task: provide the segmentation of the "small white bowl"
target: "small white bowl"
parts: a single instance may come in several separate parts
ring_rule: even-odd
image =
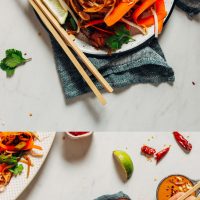
[[[93,133],[94,132],[90,131],[89,132],[82,135],[76,136],[73,135],[69,132],[65,132],[65,133],[69,138],[74,139],[80,139],[88,137],[92,135]],[[71,132],[73,132],[72,130]],[[74,132],[75,132],[75,131],[74,130]],[[78,131],[77,130],[77,132],[78,132]]]

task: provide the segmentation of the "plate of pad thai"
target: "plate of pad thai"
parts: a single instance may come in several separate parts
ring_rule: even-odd
[[[0,200],[13,200],[17,198],[24,190],[30,183],[39,170],[46,158],[53,142],[55,135],[55,133],[50,132],[46,133],[24,132],[0,132]]]
[[[157,37],[162,33],[164,24],[166,23],[174,7],[174,0],[41,0],[42,2],[54,16],[63,28],[65,28],[67,33],[73,35],[76,43],[83,52],[98,55],[104,55],[124,52],[141,46],[152,38]]]

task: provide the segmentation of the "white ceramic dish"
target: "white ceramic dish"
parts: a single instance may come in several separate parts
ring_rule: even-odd
[[[70,133],[71,132],[66,132],[67,136],[72,139],[79,139],[88,137],[92,135],[94,133],[92,132],[91,131],[83,135],[75,136]]]
[[[146,35],[139,34],[135,36],[134,37],[134,41],[127,43],[129,44],[124,44],[121,49],[120,49],[113,53],[121,53],[138,47],[146,42],[151,38],[154,36],[154,28],[153,26],[149,28],[148,29],[148,34]],[[90,54],[97,55],[107,55],[107,52],[103,50],[98,50],[92,46],[88,43],[84,42],[84,41],[77,38],[75,38],[75,42],[83,52]],[[169,18],[173,8],[174,2],[174,0],[165,0],[165,4],[168,15],[165,20],[166,20]]]
[[[25,169],[24,169],[22,174],[16,177],[13,177],[10,182],[8,186],[6,188],[4,192],[0,193],[0,199],[3,200],[14,200],[18,198],[19,196],[26,188],[28,186],[39,171],[39,170],[44,162],[49,152],[52,145],[53,141],[55,137],[55,132],[48,132],[44,133],[42,132],[38,132],[39,137],[41,141],[37,141],[36,144],[40,145],[43,149],[42,151],[43,157],[39,158],[35,158],[31,157],[31,159],[34,165],[32,168],[31,166],[30,175],[27,179],[26,176],[27,169],[25,165],[24,166]]]

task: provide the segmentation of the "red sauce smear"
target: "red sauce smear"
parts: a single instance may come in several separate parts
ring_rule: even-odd
[[[89,133],[88,131],[86,132],[70,132],[68,133],[74,136],[78,136],[83,135]]]

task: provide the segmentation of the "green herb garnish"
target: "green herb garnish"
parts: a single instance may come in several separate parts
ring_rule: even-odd
[[[7,155],[1,154],[0,157],[0,164],[5,163],[9,165],[16,165],[18,161],[19,157]]]
[[[16,176],[21,174],[24,168],[22,164],[18,164],[12,168],[9,169],[10,173],[11,172]]]
[[[116,50],[121,48],[123,44],[127,44],[132,38],[130,31],[126,29],[127,28],[123,25],[120,26],[115,29],[115,34],[106,39],[106,45],[112,49],[112,50]]]
[[[77,25],[73,17],[71,17],[70,16],[69,21],[73,30],[77,30]]]
[[[22,54],[22,52],[14,49],[10,49],[6,50],[6,56],[0,63],[0,68],[5,71],[6,71],[7,76],[10,77],[14,74],[16,68],[21,65],[26,63],[27,62],[31,60],[32,59],[25,59]]]

